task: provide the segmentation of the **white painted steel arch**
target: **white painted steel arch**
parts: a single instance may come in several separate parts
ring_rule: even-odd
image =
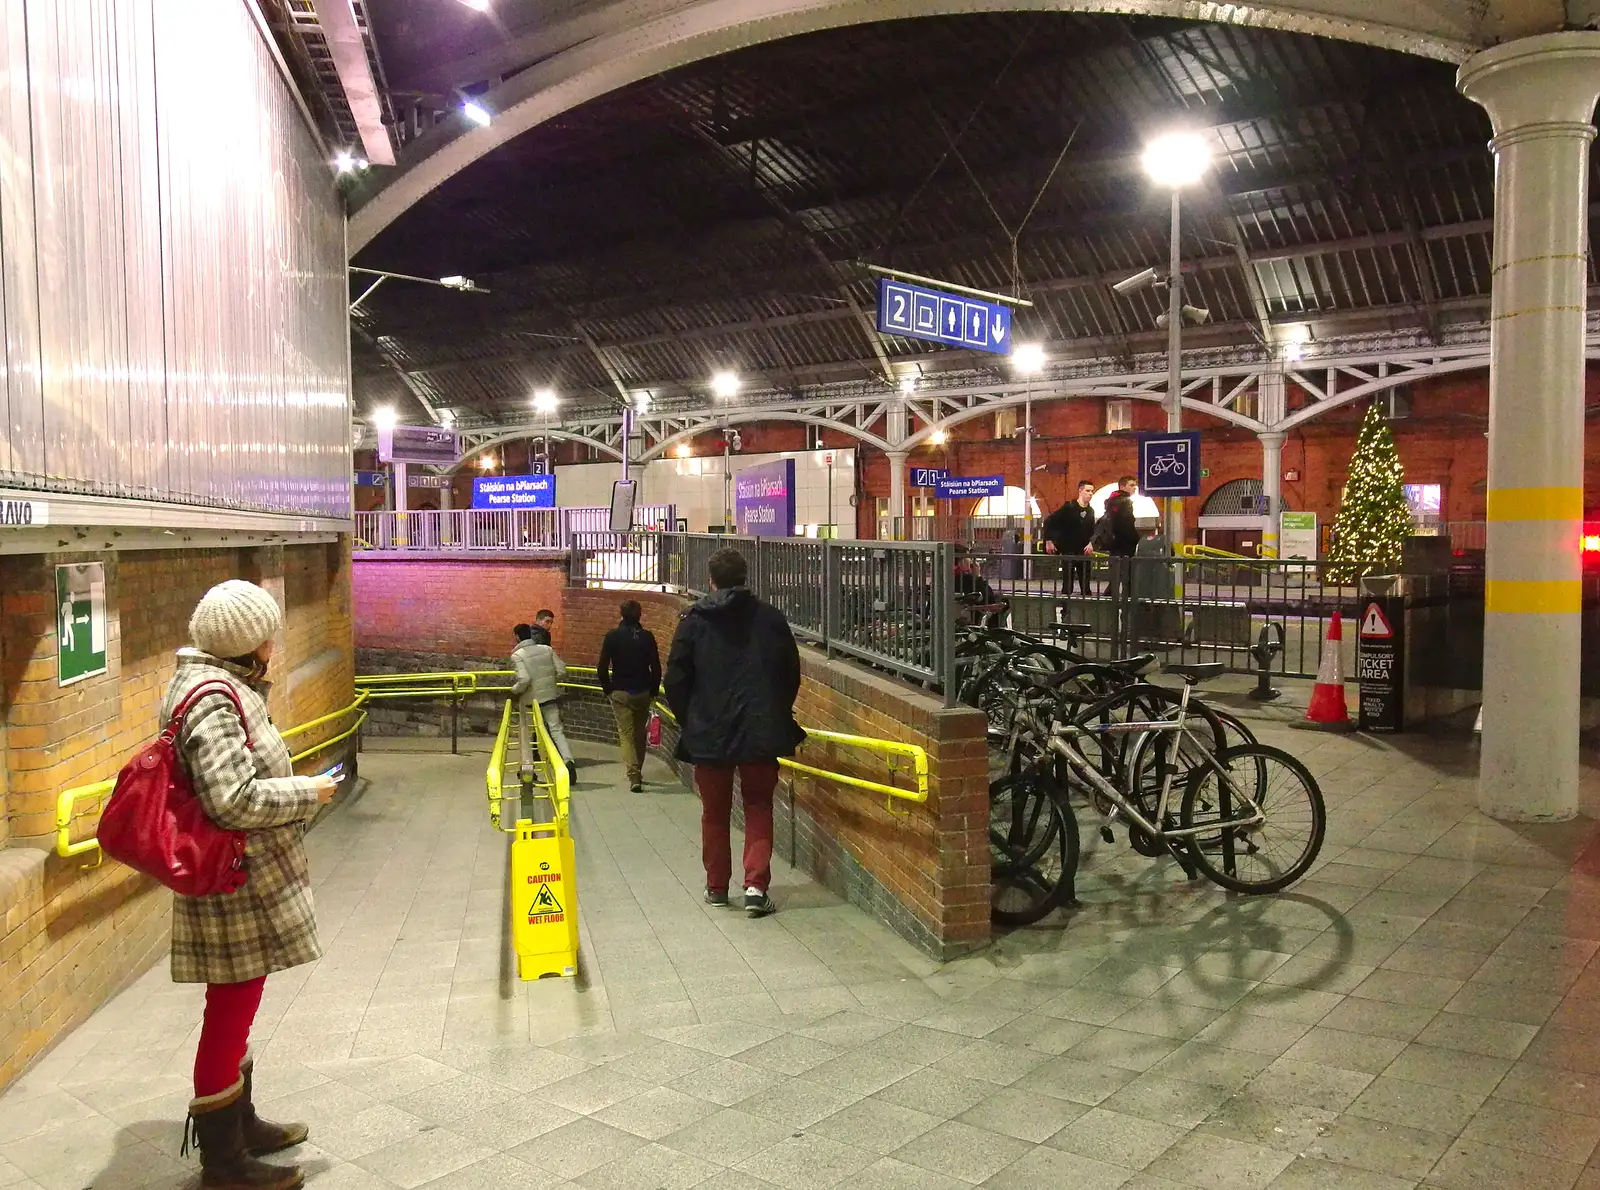
[[[453,474],[461,469],[467,458],[508,442],[543,437],[584,443],[620,462],[622,457],[618,448],[608,443],[583,434],[552,428],[526,426],[515,428],[499,435],[474,442],[469,451],[447,472]]]
[[[847,423],[813,415],[777,410],[755,410],[747,413],[710,416],[702,423],[676,432],[658,441],[648,450],[641,453],[636,461],[642,464],[663,456],[666,450],[676,443],[731,425],[759,423],[773,421],[798,422],[838,431],[849,435],[866,444],[886,452],[893,449],[884,438]]]
[[[1329,0],[1271,0],[1253,5],[1205,0],[589,0],[574,7],[565,21],[515,40],[524,56],[484,55],[484,78],[539,60],[477,98],[494,116],[489,126],[477,127],[458,114],[415,141],[402,155],[402,169],[350,216],[348,248],[353,255],[420,199],[463,168],[523,132],[602,95],[660,73],[735,50],[807,32],[885,20],[978,12],[1045,11],[1161,16],[1267,27],[1366,43],[1457,63],[1492,39],[1558,28],[1567,17],[1559,3],[1534,5],[1527,0]]]

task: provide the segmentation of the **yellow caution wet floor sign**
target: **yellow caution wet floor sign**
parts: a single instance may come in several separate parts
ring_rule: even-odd
[[[512,849],[513,942],[518,959],[519,978],[526,980],[555,976],[576,976],[578,940],[574,852],[572,839],[557,836],[549,824],[520,823]]]

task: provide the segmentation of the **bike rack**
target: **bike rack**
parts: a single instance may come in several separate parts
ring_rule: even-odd
[[[1262,626],[1257,642],[1249,651],[1260,666],[1257,687],[1248,693],[1248,697],[1256,701],[1271,701],[1281,696],[1281,692],[1270,685],[1272,661],[1285,649],[1283,628],[1279,623],[1269,622]],[[1271,639],[1269,634],[1276,632],[1276,640]]]

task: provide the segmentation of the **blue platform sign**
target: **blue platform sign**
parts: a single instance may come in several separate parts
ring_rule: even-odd
[[[388,473],[381,471],[355,470],[354,475],[355,486],[374,487],[388,487]]]
[[[935,486],[936,497],[943,499],[957,499],[1003,495],[1005,487],[1005,477],[1000,475],[992,476],[960,477],[946,475],[939,476]]]
[[[551,509],[555,507],[556,479],[555,475],[515,475],[499,477],[480,477],[473,480],[473,509],[478,510],[496,510]]]
[[[1190,431],[1143,434],[1139,439],[1139,486],[1142,493],[1151,497],[1189,497],[1198,495],[1201,475],[1199,433]]]
[[[880,277],[877,326],[880,332],[999,354],[1009,354],[1011,347],[1011,309],[1004,305]]]
[[[948,472],[942,469],[935,468],[913,467],[911,471],[911,487],[920,489],[933,488],[937,486],[939,480],[947,476]]]

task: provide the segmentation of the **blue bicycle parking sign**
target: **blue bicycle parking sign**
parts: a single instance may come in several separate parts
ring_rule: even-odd
[[[1168,432],[1141,435],[1139,441],[1139,487],[1145,495],[1153,497],[1186,497],[1199,495],[1200,469],[1199,432]]]

